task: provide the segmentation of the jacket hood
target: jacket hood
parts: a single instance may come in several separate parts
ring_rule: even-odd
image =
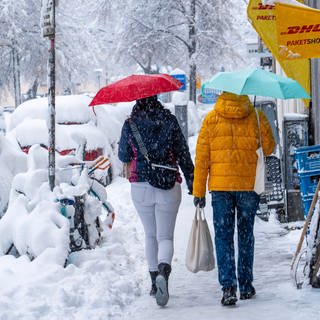
[[[238,95],[231,93],[227,92],[223,92],[218,98],[215,105],[214,110],[220,115],[225,118],[243,118],[247,117],[250,113],[254,111],[254,109],[247,95]]]

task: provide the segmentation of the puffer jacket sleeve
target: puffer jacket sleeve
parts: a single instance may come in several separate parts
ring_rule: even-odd
[[[179,165],[183,173],[189,188],[190,189],[192,188],[194,168],[193,162],[190,154],[188,145],[180,127],[176,118],[177,117],[173,117],[173,144],[174,152],[177,162]]]
[[[274,150],[275,146],[275,142],[270,124],[269,124],[268,120],[265,115],[262,111],[259,111],[259,116],[260,122],[262,146],[264,154],[265,155],[271,155]]]
[[[206,193],[206,185],[209,172],[210,162],[210,145],[208,131],[208,115],[204,120],[201,128],[199,134],[196,147],[195,169],[194,174],[193,195],[197,197],[204,197]]]
[[[131,161],[132,160],[134,156],[133,152],[132,147],[130,144],[130,127],[128,121],[125,121],[125,122],[122,128],[121,135],[118,147],[118,157],[123,163],[127,163]]]

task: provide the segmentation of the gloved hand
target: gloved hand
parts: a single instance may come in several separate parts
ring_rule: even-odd
[[[206,204],[206,198],[204,197],[194,197],[194,203],[195,207],[199,206],[199,208],[204,208]]]

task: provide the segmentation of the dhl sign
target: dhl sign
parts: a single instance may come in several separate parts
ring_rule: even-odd
[[[273,10],[275,6],[273,5],[265,5],[261,2],[259,2],[258,5],[252,8],[254,10]]]
[[[275,9],[278,47],[279,53],[279,59],[283,60],[288,59],[303,59],[320,57],[320,10],[314,9],[306,6],[304,7],[297,6],[281,3],[276,3]]]
[[[281,32],[281,35],[290,34],[305,33],[316,32],[320,32],[320,24],[315,24],[317,25],[311,25],[293,26],[288,26],[286,32]]]
[[[288,44],[286,42],[282,43],[285,47],[280,48],[278,41],[278,32],[277,23],[281,20],[284,22],[289,22],[280,30],[283,34],[282,37],[288,37],[288,41],[295,41],[296,35],[299,35],[299,32],[303,30],[303,31],[300,35],[309,35],[309,38],[317,38],[316,27],[320,20],[316,21],[291,20],[286,15],[284,18],[278,19],[276,8],[279,4],[273,5],[264,5],[261,0],[249,0],[247,11],[248,17],[252,25],[272,54],[279,62],[287,76],[294,79],[300,83],[309,94],[310,92],[310,61],[305,58],[288,59],[285,52],[288,51]],[[296,3],[301,5],[305,1],[299,0]],[[309,29],[309,25],[313,25],[310,32],[305,32]],[[304,104],[308,105],[307,99]],[[293,46],[290,43],[289,48]],[[293,28],[291,27],[300,27],[298,28]],[[298,32],[295,35],[294,32]]]

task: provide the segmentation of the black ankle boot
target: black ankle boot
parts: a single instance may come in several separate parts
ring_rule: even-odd
[[[256,292],[254,287],[252,285],[251,287],[248,291],[240,293],[240,299],[243,300],[251,299],[254,295],[255,297]]]
[[[156,282],[156,278],[158,274],[158,271],[149,271],[151,279],[151,285],[150,296],[155,296],[157,291]]]
[[[223,289],[223,296],[221,300],[221,304],[225,306],[230,306],[235,305],[237,301],[236,290],[236,289],[232,287],[228,287],[228,288]]]
[[[159,306],[165,306],[169,300],[168,283],[169,276],[171,272],[171,267],[169,264],[165,263],[160,263],[158,267],[159,273],[157,277],[156,278],[156,283],[157,291],[155,297],[156,297],[156,301]]]

